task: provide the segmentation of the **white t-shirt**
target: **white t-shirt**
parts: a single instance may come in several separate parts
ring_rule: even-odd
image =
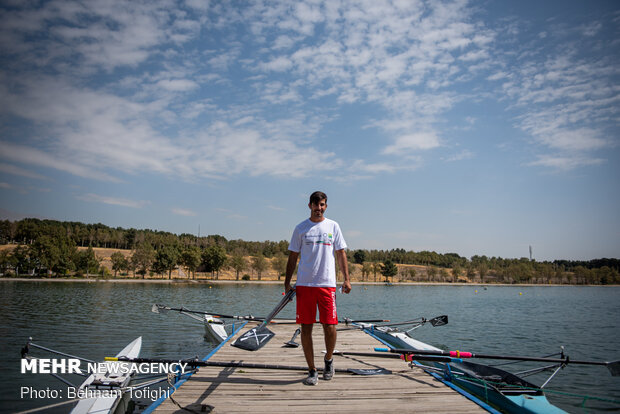
[[[326,218],[322,221],[317,223],[307,219],[295,227],[289,246],[289,250],[300,253],[300,259],[298,268],[296,285],[301,286],[330,287],[336,287],[336,277],[334,251],[345,249],[347,246],[337,222]]]

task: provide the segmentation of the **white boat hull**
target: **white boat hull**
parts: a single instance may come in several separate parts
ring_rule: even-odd
[[[90,375],[80,386],[78,390],[78,395],[84,395],[85,398],[80,399],[71,412],[73,414],[113,414],[120,403],[123,399],[124,389],[128,385],[131,380],[132,374],[116,372],[114,364],[119,364],[119,362],[105,362],[107,369],[105,373],[95,373]],[[118,352],[117,357],[137,358],[140,352],[143,338],[139,337]]]
[[[205,338],[209,341],[218,344],[224,341],[228,338],[228,334],[226,331],[225,326],[222,320],[214,317],[210,315],[204,315],[205,334]]]

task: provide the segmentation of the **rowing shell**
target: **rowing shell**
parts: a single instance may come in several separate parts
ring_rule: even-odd
[[[221,319],[213,317],[212,315],[204,315],[205,339],[215,344],[218,344],[225,341],[228,337],[228,333],[226,331],[224,323]]]
[[[491,366],[463,361],[446,363],[436,361],[433,365],[443,371],[441,375],[433,374],[438,378],[448,382],[474,395],[483,401],[505,413],[516,414],[563,414],[567,413],[550,403],[539,387],[511,373]],[[370,324],[358,324],[363,327],[364,331],[392,348],[401,348],[417,350],[440,351],[440,349],[410,337],[406,334],[389,327],[376,327]]]
[[[123,395],[126,388],[131,380],[133,373],[124,373],[112,365],[120,362],[105,362],[107,369],[105,373],[98,372],[90,375],[80,386],[78,390],[78,395],[86,395],[87,398],[80,399],[71,412],[74,414],[113,414],[116,410],[123,399]],[[138,337],[119,352],[116,357],[137,358],[140,352],[142,343],[142,338]]]

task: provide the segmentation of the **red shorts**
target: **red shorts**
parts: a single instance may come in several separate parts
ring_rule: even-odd
[[[296,322],[299,324],[314,324],[316,321],[316,311],[318,305],[319,313],[319,321],[323,324],[338,324],[336,305],[336,287],[320,287],[296,286]]]

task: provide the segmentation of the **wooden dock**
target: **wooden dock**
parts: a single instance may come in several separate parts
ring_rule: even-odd
[[[323,381],[320,372],[318,386],[304,386],[301,381],[307,376],[307,371],[274,370],[270,369],[205,367],[201,369],[156,408],[157,413],[211,412],[216,413],[251,413],[329,412],[340,413],[381,412],[434,413],[482,413],[486,411],[476,404],[432,377],[418,368],[409,368],[405,362],[396,359],[334,356],[335,368],[385,368],[393,372],[389,375],[374,375],[368,376],[337,372],[332,381]],[[208,361],[287,365],[306,367],[302,349],[282,347],[292,336],[298,325],[290,324],[269,325],[276,335],[264,348],[254,352],[246,351],[224,344]],[[358,330],[338,331],[337,351],[371,352],[379,344],[375,339]],[[316,367],[322,367],[323,334],[321,325],[317,324],[313,331]],[[241,332],[250,329],[248,324]]]

